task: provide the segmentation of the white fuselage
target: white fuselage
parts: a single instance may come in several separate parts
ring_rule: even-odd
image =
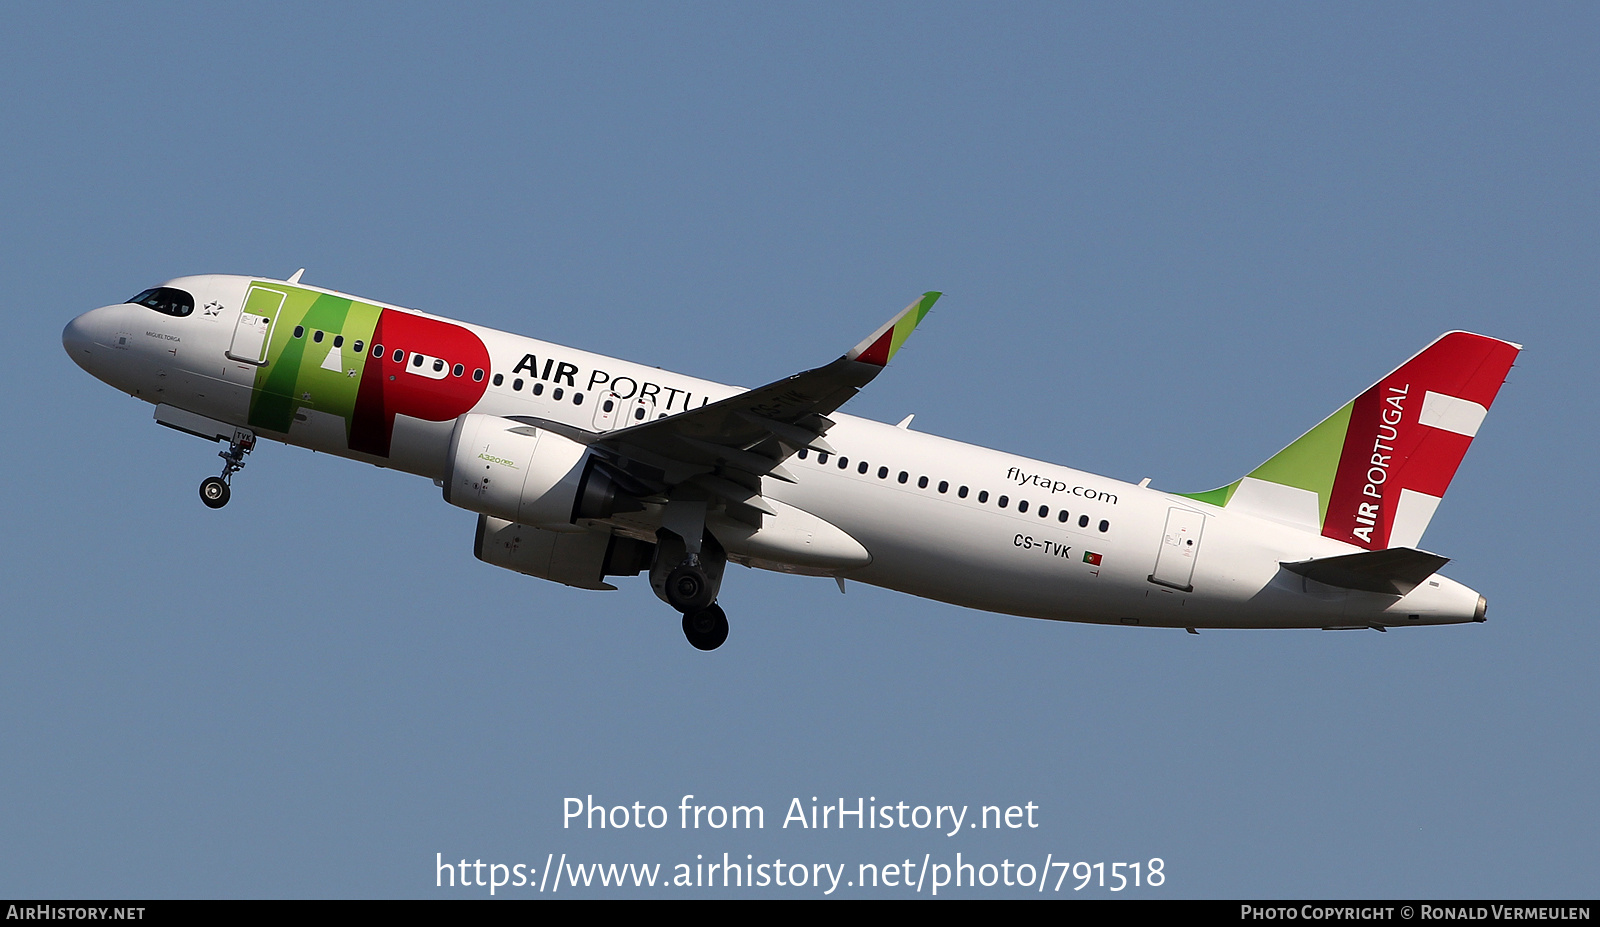
[[[835,454],[809,451],[784,463],[796,482],[765,478],[762,495],[817,516],[857,540],[871,555],[871,563],[842,572],[846,578],[973,608],[1036,618],[1167,627],[1356,627],[1465,622],[1482,616],[1478,594],[1437,574],[1403,597],[1329,587],[1284,570],[1280,563],[1353,553],[1358,549],[1298,527],[1060,466],[838,413],[825,438]],[[142,399],[253,430],[280,441],[413,473],[435,481],[443,479],[453,422],[395,415],[388,456],[350,450],[341,410],[320,411],[310,388],[288,427],[280,430],[249,421],[262,364],[235,360],[245,291],[260,278],[203,275],[170,282],[194,294],[196,312],[180,319],[131,303],[86,312],[69,325],[63,340],[72,359],[103,381]],[[701,406],[739,393],[741,389],[465,323],[450,322],[476,335],[488,352],[482,394],[466,411],[496,416],[530,416],[590,431],[603,431]],[[330,378],[342,376],[336,350],[322,365]],[[383,311],[430,319],[439,318],[383,305]],[[428,345],[398,345],[425,355]]]

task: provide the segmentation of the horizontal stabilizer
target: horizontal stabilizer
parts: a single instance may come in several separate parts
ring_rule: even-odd
[[[1449,562],[1449,558],[1411,548],[1400,547],[1280,564],[1286,569],[1321,583],[1357,590],[1384,594],[1405,595]]]

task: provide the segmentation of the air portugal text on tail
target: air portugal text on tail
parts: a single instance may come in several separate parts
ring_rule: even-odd
[[[891,364],[940,296],[925,293],[834,361],[750,390],[729,386],[304,285],[298,273],[286,280],[218,275],[180,278],[75,318],[62,335],[71,359],[99,379],[153,404],[158,423],[225,445],[223,472],[202,482],[202,500],[220,509],[259,436],[416,474],[441,485],[446,502],[476,513],[475,554],[488,564],[585,589],[614,589],[607,578],[647,574],[653,591],[681,615],[681,630],[698,649],[716,649],[729,635],[721,594],[726,563],[868,583],[978,609],[1047,619],[1174,628],[1377,628],[1483,620],[1485,598],[1438,573],[1447,558],[1418,549],[1420,539],[1520,349],[1514,344],[1464,332],[1448,333],[1235,483],[1208,492],[1175,494],[946,439],[845,414],[839,408]]]

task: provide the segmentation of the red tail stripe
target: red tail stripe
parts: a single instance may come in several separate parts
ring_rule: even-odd
[[[1420,424],[1419,416],[1428,391],[1468,401],[1490,408],[1519,350],[1513,345],[1480,335],[1457,332],[1445,335],[1355,400],[1323,528],[1323,535],[1370,549],[1386,549],[1402,488],[1438,497],[1445,493],[1470,443],[1468,436]]]

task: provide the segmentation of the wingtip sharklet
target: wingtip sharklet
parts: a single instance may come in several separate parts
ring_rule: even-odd
[[[937,291],[929,291],[916,300],[844,355],[846,359],[881,367],[886,366],[908,337],[943,294]]]

